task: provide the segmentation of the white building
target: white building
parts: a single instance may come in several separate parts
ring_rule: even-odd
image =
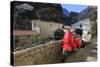
[[[72,25],[73,28],[80,28],[81,23],[82,25],[83,33],[83,37],[87,35],[88,31],[91,31],[91,23],[89,19],[84,19],[82,20],[81,20],[77,23]]]
[[[40,28],[37,24],[35,19],[34,22],[32,19],[31,23],[32,21],[32,31],[36,30],[39,34],[40,32]]]
[[[32,30],[36,29],[37,28],[40,32],[41,35],[49,37],[53,37],[54,36],[54,32],[57,28],[62,27],[63,24],[57,23],[51,21],[49,22],[47,21],[35,20],[30,21],[32,22]],[[34,23],[36,26],[36,28],[34,28]]]

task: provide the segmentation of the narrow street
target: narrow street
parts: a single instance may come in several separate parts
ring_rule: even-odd
[[[78,51],[72,54],[67,58],[65,62],[69,63],[70,62],[80,62],[93,61],[97,61],[97,44],[96,43],[92,41],[90,44],[88,44],[83,48],[78,49]]]

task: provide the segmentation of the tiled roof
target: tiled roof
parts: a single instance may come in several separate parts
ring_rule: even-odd
[[[38,35],[39,33],[38,32],[34,30],[35,31],[27,30],[19,30],[17,31],[13,31],[13,35],[15,36],[19,36],[30,35]]]

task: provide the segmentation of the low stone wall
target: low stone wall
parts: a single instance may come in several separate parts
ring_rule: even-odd
[[[32,47],[22,50],[14,52],[14,65],[18,65],[16,66],[21,65],[31,65],[34,64],[32,65],[37,64],[47,64],[56,63],[60,63],[61,61],[62,56],[61,51],[60,45],[61,41],[52,41],[54,42],[39,45],[37,46]]]

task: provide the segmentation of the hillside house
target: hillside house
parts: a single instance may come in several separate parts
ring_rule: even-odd
[[[88,32],[91,31],[91,23],[89,19],[82,19],[84,20],[80,20],[79,22],[72,25],[73,28],[80,28],[80,25],[82,25],[83,33],[83,38],[86,34],[87,35]]]
[[[50,37],[54,37],[54,32],[57,28],[61,28],[63,24],[54,22],[52,21],[48,21],[50,22],[46,21],[34,20],[30,21],[32,22],[32,29],[34,26],[34,24],[36,24],[36,28],[39,32],[40,29],[40,34],[44,36]]]
[[[20,30],[16,31],[13,31],[13,37],[14,41],[13,42],[15,51],[17,49],[18,49],[27,47],[32,45],[32,38],[39,35],[39,34],[36,30],[32,31],[28,30],[24,31],[26,30]]]

